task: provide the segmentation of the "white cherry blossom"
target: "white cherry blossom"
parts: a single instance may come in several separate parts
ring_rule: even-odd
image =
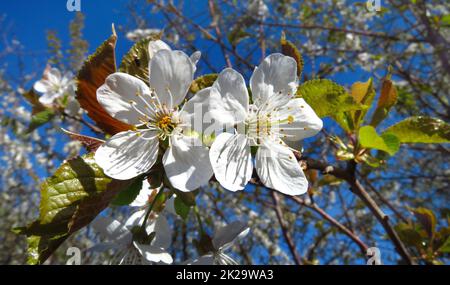
[[[267,5],[265,4],[263,0],[252,0],[249,5],[248,8],[248,14],[251,16],[256,18],[256,19],[264,21],[269,15],[269,9]]]
[[[63,75],[59,69],[47,67],[44,72],[43,77],[41,80],[35,82],[33,87],[35,91],[42,94],[39,98],[40,103],[47,106],[52,104],[56,99],[61,97],[67,94],[73,94],[75,87],[75,83],[72,74],[69,72]]]
[[[154,236],[149,245],[136,240],[136,234],[141,226],[145,214],[145,210],[141,210],[131,215],[129,219],[124,224],[109,217],[101,216],[97,217],[91,224],[96,232],[98,232],[102,238],[108,240],[94,246],[91,250],[98,251],[114,250],[114,255],[111,264],[153,264],[157,263],[170,264],[174,261],[167,250],[171,243],[171,232],[169,224],[164,215],[159,215],[153,220],[147,224],[145,232],[148,235],[154,232]]]
[[[151,204],[150,202],[150,198],[152,195],[154,191],[162,191],[162,186],[156,189],[152,189],[150,184],[146,178],[143,182],[142,188],[136,197],[130,205],[132,207],[144,208],[149,206]],[[174,203],[175,197],[176,199],[176,194],[173,194],[165,203],[164,212],[176,215],[176,213]]]
[[[194,260],[189,260],[183,263],[189,265],[238,265],[238,263],[228,255],[224,253],[233,246],[235,242],[244,237],[249,233],[250,229],[247,224],[239,221],[235,221],[225,226],[220,228],[215,232],[213,237],[212,242],[214,248],[214,252],[209,253],[198,258]]]
[[[199,57],[199,53],[194,53],[191,58],[181,51],[172,51],[163,41],[154,41],[149,43],[149,51],[151,59],[149,65],[150,87],[139,79],[130,75],[118,72],[108,76],[105,83],[97,91],[97,98],[99,102],[110,115],[119,120],[133,126],[132,130],[121,132],[112,137],[96,151],[95,159],[107,175],[115,179],[126,180],[147,172],[154,165],[163,144],[169,144],[162,157],[162,161],[167,176],[173,186],[181,191],[192,191],[207,183],[212,175],[212,170],[208,158],[208,150],[197,137],[188,135],[190,128],[190,122],[184,119],[190,115],[180,107],[184,100],[194,76],[195,64]]]
[[[148,38],[155,35],[159,35],[161,32],[161,30],[159,29],[136,29],[131,31],[126,34],[126,38],[131,41],[137,42]]]
[[[216,178],[224,188],[233,191],[242,190],[251,178],[254,164],[261,181],[265,186],[289,195],[299,195],[305,193],[308,187],[308,182],[289,144],[317,134],[322,129],[322,121],[302,98],[294,98],[297,87],[297,64],[293,58],[278,53],[269,55],[255,70],[250,80],[253,103],[249,104],[249,97],[243,76],[231,68],[224,69],[212,86],[197,93],[191,101],[200,102],[207,107],[212,117],[221,125],[234,126],[233,133],[223,132],[217,136],[210,149],[210,159]],[[252,159],[251,146],[257,147],[256,156]]]

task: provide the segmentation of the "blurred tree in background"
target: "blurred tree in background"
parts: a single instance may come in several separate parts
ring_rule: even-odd
[[[266,55],[286,49],[286,38],[301,52],[304,68],[300,81],[326,78],[342,85],[352,93],[352,82],[373,79],[374,107],[384,87],[389,77],[396,89],[397,104],[393,106],[387,118],[376,127],[382,130],[410,116],[428,116],[448,122],[450,114],[448,95],[450,88],[450,4],[446,1],[399,0],[383,1],[380,12],[368,12],[365,2],[332,0],[320,1],[261,1],[203,0],[193,7],[191,1],[155,1],[129,0],[128,25],[118,26],[119,40],[139,41],[162,31],[164,41],[189,54],[198,50],[203,52],[197,74],[219,73],[224,67],[232,67],[249,78],[255,67]],[[304,155],[321,164],[307,164],[310,187],[307,195],[293,198],[267,190],[256,181],[241,192],[232,193],[225,190],[215,181],[200,191],[198,206],[208,228],[237,219],[248,220],[252,233],[237,246],[234,257],[242,264],[366,264],[368,247],[380,248],[382,263],[448,264],[450,224],[449,197],[449,144],[402,144],[395,157],[369,146],[363,153],[355,153],[357,133],[337,123],[333,114],[327,114],[321,134],[303,143]],[[8,75],[8,64],[24,65],[23,54],[30,52],[8,33],[8,29],[3,29],[0,59],[14,55],[18,61],[0,65],[1,122],[0,151],[1,157],[0,190],[0,264],[23,264],[26,259],[26,241],[10,231],[14,226],[26,224],[39,214],[38,184],[46,177],[51,176],[63,160],[82,154],[81,143],[71,140],[59,131],[61,126],[72,132],[95,134],[98,130],[79,106],[74,113],[68,112],[67,106],[43,120],[36,122],[37,111],[30,108],[36,98],[30,91],[30,84],[40,78],[45,66],[38,68],[31,74]],[[88,42],[83,39],[84,16],[78,12],[67,29],[71,38],[68,49],[55,32],[48,31],[48,63],[65,71],[78,72],[87,56]],[[191,212],[187,220],[175,219],[172,255],[177,262],[197,256],[192,242],[197,239],[195,215]],[[71,237],[47,262],[62,265],[66,262],[65,251],[70,245],[85,249],[96,243],[97,238],[88,227]],[[84,263],[105,263],[105,257],[86,252]],[[114,206],[107,210],[114,216],[120,218],[129,213],[126,208]],[[442,136],[449,139],[450,131],[446,123]],[[371,108],[368,117],[377,111]],[[0,25],[4,26],[5,19],[0,19]]]

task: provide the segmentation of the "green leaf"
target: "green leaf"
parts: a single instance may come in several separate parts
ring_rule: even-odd
[[[319,186],[328,186],[326,185],[333,186],[340,185],[344,180],[334,177],[336,176],[326,174],[322,177],[323,178],[319,180],[318,185]]]
[[[450,27],[450,14],[445,14],[447,15],[443,15],[440,20],[441,24],[442,25],[446,27]]]
[[[51,109],[46,109],[43,111],[41,111],[32,116],[29,126],[27,130],[27,133],[29,133],[33,131],[43,125],[50,121],[55,115],[54,111]]]
[[[369,105],[373,102],[374,96],[373,83],[371,78],[369,78],[368,81],[364,82],[356,82],[351,86],[351,90],[350,95],[354,98],[356,102],[366,104],[364,105]]]
[[[28,262],[31,264],[42,264],[57,248],[68,236],[90,223],[110,202],[119,191],[128,187],[134,180],[129,180],[123,181],[113,180],[105,175],[101,169],[95,162],[92,153],[68,161],[62,164],[56,171],[53,176],[47,179],[41,185],[41,191],[40,214],[39,219],[35,221],[26,227],[16,229],[15,232],[27,235],[29,257]]]
[[[379,136],[376,131],[372,126],[365,126],[360,128],[359,133],[359,141],[362,146],[366,148],[376,149],[384,151],[392,155],[396,153],[399,149],[400,145],[398,138],[394,135],[390,133],[385,133]]]
[[[196,201],[195,200],[196,196],[196,192],[195,191],[189,192],[183,192],[176,189],[173,189],[178,198],[180,198],[183,202],[185,205],[192,206],[196,205]]]
[[[303,69],[304,65],[304,61],[302,56],[300,52],[296,46],[293,43],[286,39],[286,36],[284,32],[282,32],[280,43],[281,44],[282,54],[289,56],[295,59],[297,63],[297,74],[300,79]]]
[[[450,143],[450,125],[440,119],[422,116],[416,116],[414,117],[410,117],[390,127],[385,131],[393,134],[397,136],[401,143]]]
[[[160,169],[151,169],[149,173],[149,175],[147,179],[150,185],[150,188],[153,189],[158,189],[156,188],[162,187],[161,186],[163,182],[164,171]]]
[[[243,27],[237,25],[237,26],[234,27],[227,36],[228,40],[232,46],[237,46],[238,43],[245,39],[250,37],[252,35],[241,28]]]
[[[32,89],[27,92],[23,93],[23,97],[32,105],[32,113],[33,115],[40,112],[45,110],[47,108],[41,103],[40,103],[38,94]]]
[[[436,228],[437,221],[433,211],[430,210],[422,207],[420,207],[415,209],[414,208],[413,212],[416,218],[428,235],[431,239],[434,235]]]
[[[438,250],[439,251],[443,253],[450,253],[450,237],[448,237],[444,243]]]
[[[112,202],[113,205],[120,206],[128,205],[134,201],[138,195],[143,186],[143,177],[139,177],[141,178],[136,178],[132,184],[127,188],[123,191],[119,192]]]
[[[409,246],[412,246],[417,248],[421,248],[423,247],[422,242],[422,238],[420,234],[412,225],[404,223],[399,223],[399,224],[395,226],[395,230],[399,235],[400,239],[404,242]]]
[[[365,108],[365,107],[357,103],[353,98],[348,95],[343,87],[330,80],[324,79],[314,79],[306,82],[299,86],[297,93],[297,97],[302,97],[313,109],[320,118],[324,117],[333,116],[337,113],[353,110],[359,110]]]
[[[149,86],[149,71],[148,67],[150,58],[148,47],[150,41],[161,39],[160,38],[161,35],[154,35],[149,38],[144,39],[136,43],[132,47],[128,52],[122,59],[121,66],[120,64],[119,71],[122,72],[127,73],[136,77],[147,83]]]
[[[191,85],[189,91],[194,94],[203,89],[209,87],[211,87],[216,79],[218,78],[218,74],[214,73],[212,74],[207,74],[199,77],[194,80]]]
[[[385,79],[382,84],[380,96],[370,124],[375,127],[384,119],[386,118],[388,113],[392,107],[396,104],[398,95],[396,89],[391,80]]]
[[[186,205],[181,197],[177,196],[174,201],[174,205],[176,213],[182,218],[185,220],[186,220],[190,211],[190,206]]]
[[[365,82],[356,82],[352,85],[350,95],[356,102],[367,107],[364,109],[356,110],[351,112],[351,116],[353,124],[354,129],[358,129],[361,124],[362,123],[367,112],[370,107],[375,96],[375,91],[373,87],[373,83],[371,78]]]
[[[359,156],[354,160],[363,162],[370,166],[374,168],[380,167],[384,161],[370,155],[371,154],[366,153],[361,156]]]

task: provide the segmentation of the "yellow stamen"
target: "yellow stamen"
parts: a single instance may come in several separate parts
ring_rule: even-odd
[[[288,120],[288,124],[290,124],[294,122],[294,117],[291,115],[289,115],[287,119]]]

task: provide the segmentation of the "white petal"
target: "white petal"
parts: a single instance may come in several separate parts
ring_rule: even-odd
[[[75,99],[75,97],[70,97],[65,109],[66,113],[74,117],[76,117],[80,112],[80,105],[78,101],[78,100]]]
[[[215,140],[211,147],[209,156],[214,172],[216,178],[223,187],[231,191],[242,190],[251,178],[253,167],[251,157],[250,146],[247,139],[244,135],[238,134],[235,135],[227,133],[222,133]]]
[[[170,213],[177,216],[174,204],[176,196],[176,194],[173,194],[171,198],[166,201],[164,211],[168,213]]]
[[[100,242],[102,243],[98,243],[91,247],[86,250],[88,251],[99,252],[103,252],[111,249],[116,250],[118,250],[122,248],[123,247],[113,242]]]
[[[209,101],[209,109],[213,116],[213,118],[224,124],[232,124],[244,121],[245,120],[249,106],[249,98],[244,79],[240,73],[230,68],[225,68],[219,75],[217,79],[212,86]]]
[[[193,260],[190,259],[182,263],[184,265],[214,265],[214,257],[212,254],[209,254],[202,256],[197,259]]]
[[[41,79],[43,80],[36,81],[33,86],[34,90],[40,93],[47,93],[49,90],[49,82],[47,80]]]
[[[142,185],[142,187],[139,193],[136,197],[134,201],[131,203],[130,204],[131,207],[141,207],[145,206],[149,204],[149,197],[152,193],[153,189],[150,188],[150,185],[147,179],[144,179]]]
[[[266,57],[263,61],[254,71],[250,81],[250,85],[252,92],[253,101],[258,107],[268,102],[268,98],[282,94],[288,99],[290,95],[294,94],[296,92],[297,84],[297,66],[296,61],[292,58],[278,53],[274,53]]]
[[[125,223],[125,227],[130,230],[134,227],[137,226],[141,226],[143,222],[144,216],[145,218],[146,210],[144,209],[133,213],[127,220]]]
[[[223,227],[218,229],[215,233],[212,242],[215,249],[218,250],[222,249],[228,245],[234,243],[235,239],[240,238],[248,234],[249,228],[247,224],[240,221],[235,221]]]
[[[287,147],[279,143],[268,141],[264,141],[262,145],[258,148],[256,155],[256,169],[261,182],[267,187],[288,195],[300,195],[306,193],[308,188],[308,182],[300,166],[291,150]]]
[[[182,135],[174,135],[170,141],[171,145],[166,151],[163,157],[163,163],[166,174],[173,186],[183,192],[192,191],[206,184],[207,184],[213,173],[208,157],[208,149],[204,147],[199,139]]]
[[[171,50],[170,46],[166,43],[161,40],[157,40],[153,41],[150,41],[148,47],[149,54],[149,58],[152,59],[157,52],[161,50]]]
[[[151,245],[156,247],[165,249],[169,248],[172,242],[172,232],[169,224],[167,220],[163,215],[159,215],[154,222],[149,224],[146,229],[148,234],[152,233],[150,232],[155,232],[155,236],[151,243]]]
[[[295,99],[291,99],[287,105],[281,108],[273,118],[284,122],[278,125],[282,135],[281,139],[285,141],[296,141],[316,135],[323,128],[323,122],[316,114],[312,108],[301,98],[297,98]],[[289,119],[292,122],[285,122]],[[286,134],[286,138],[282,136]]]
[[[194,52],[193,54],[191,54],[190,58],[191,62],[195,65],[193,66],[197,65],[197,64],[201,57],[201,52],[199,51]]]
[[[98,148],[95,154],[95,161],[103,170],[105,174],[113,178],[121,180],[125,180],[133,178],[148,171],[152,167],[156,160],[158,155],[158,147],[159,143],[155,133],[150,131],[143,132],[139,135],[133,131],[127,131],[125,132],[121,132],[115,135]]]
[[[173,260],[170,254],[163,249],[155,246],[149,245],[145,245],[134,242],[135,247],[137,248],[139,252],[147,261],[152,262],[162,262],[166,264],[170,264],[174,261]]]
[[[133,76],[123,73],[117,72],[107,77],[105,83],[97,91],[97,99],[104,109],[113,117],[128,124],[135,125],[141,124],[139,119],[145,116],[142,114],[151,114],[151,112],[146,106],[143,100],[151,101],[150,90],[144,82]],[[136,111],[132,106],[134,101],[134,105],[140,112]]]
[[[50,93],[46,93],[39,97],[39,102],[44,105],[51,105],[54,101],[56,99],[62,95],[63,94],[57,93],[52,92]]]
[[[61,82],[61,80],[62,76],[60,71],[56,68],[51,68],[49,71],[44,73],[44,75],[51,83],[59,85]]]
[[[186,102],[180,115],[182,121],[187,124],[195,131],[199,133],[203,133],[208,130],[208,135],[212,135],[216,131],[222,131],[223,127],[213,118],[212,113],[209,109],[210,104],[211,100],[211,87],[206,88],[201,90],[194,95],[191,99]]]
[[[195,73],[197,69],[197,64],[201,57],[201,52],[199,51],[197,51],[192,54],[191,53],[190,59],[192,63],[193,67],[193,73]]]
[[[132,235],[130,231],[122,224],[118,221],[108,217],[99,216],[91,224],[95,231],[102,235],[106,239],[115,243],[122,245],[129,244],[132,239]]]
[[[157,95],[161,103],[164,104],[170,108],[177,106],[182,103],[193,79],[193,69],[192,62],[186,54],[180,51],[159,50],[150,61],[150,86],[155,89]]]
[[[218,252],[220,253],[216,253],[215,258],[215,263],[218,265],[238,265],[238,264],[234,259],[227,255],[222,252]]]

